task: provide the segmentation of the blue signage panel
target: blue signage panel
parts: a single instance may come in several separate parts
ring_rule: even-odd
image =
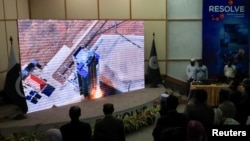
[[[232,60],[237,69],[237,72],[242,73],[247,76],[249,71],[249,43],[250,39],[249,32],[250,24],[249,22],[250,16],[249,12],[250,4],[249,0],[203,0],[203,7],[202,36],[202,40],[203,45],[202,56],[204,63],[208,68],[209,77],[212,78],[217,77],[223,75],[223,71],[226,61],[230,59]]]

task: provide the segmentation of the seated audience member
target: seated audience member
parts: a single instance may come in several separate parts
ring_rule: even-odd
[[[198,121],[194,120],[190,120],[188,123],[187,128],[187,141],[208,141],[207,133],[202,123]]]
[[[182,140],[185,140],[186,138],[186,133],[187,119],[184,113],[178,113],[176,109],[179,104],[178,98],[176,96],[170,95],[169,95],[167,99],[167,101],[166,114],[158,119],[158,120],[154,129],[153,130],[152,135],[154,139],[154,141],[160,141],[162,136],[166,136],[164,135],[165,133],[163,132],[169,129],[178,128],[178,134],[182,134]],[[167,131],[166,135],[168,133]]]
[[[240,123],[234,119],[232,118],[224,118],[224,120],[222,124],[225,125],[240,125]]]
[[[220,108],[222,112],[223,118],[233,118],[234,120],[236,112],[236,108],[234,104],[234,102],[233,104],[230,100],[229,102],[230,89],[226,88],[221,88],[219,92],[219,104],[218,108]]]
[[[214,108],[214,125],[221,125],[223,122],[223,116],[222,112],[220,108]]]
[[[240,70],[242,69],[237,69],[235,76],[236,77],[232,80],[236,81],[241,82],[245,79],[243,78],[246,78],[246,74],[245,74]]]
[[[249,83],[250,85],[250,78],[247,78],[243,79],[243,80],[240,84],[238,88],[239,91],[241,92],[242,96],[240,101],[246,98],[247,96],[248,98],[248,93],[247,95],[245,88],[246,90],[245,85],[246,87]]]
[[[184,137],[183,136],[183,129],[180,127],[175,127],[171,128],[168,128],[163,130],[160,137],[160,141],[185,141]]]
[[[42,141],[62,141],[62,135],[60,131],[60,129],[54,128],[52,129],[48,129],[44,134],[42,138]]]
[[[194,102],[194,96],[197,90],[198,91],[200,90],[198,89],[191,89],[188,97],[189,100],[188,104],[190,104]]]
[[[242,97],[242,95],[238,88],[239,86],[239,81],[235,80],[232,80],[229,84],[230,93],[229,98],[229,100],[234,103],[235,107],[237,107],[239,102],[240,102],[240,101]]]
[[[93,138],[94,141],[125,141],[125,135],[124,124],[122,120],[117,118],[112,115],[114,111],[114,105],[110,103],[107,103],[103,105],[103,112],[105,116],[102,120],[96,122],[95,124]]]
[[[154,124],[155,126],[157,121],[162,115],[163,117],[166,113],[166,110],[165,110],[167,106],[167,105],[166,101],[168,96],[170,95],[164,93],[162,95],[161,93],[160,100],[160,108],[158,112],[157,112],[155,116],[155,120]]]
[[[247,119],[250,114],[250,107],[249,109],[250,105],[250,80],[248,79],[249,80],[244,80],[242,86],[243,84],[243,95],[241,101],[240,101],[236,110],[236,118],[235,118],[238,122],[239,120],[240,125],[246,125]]]
[[[201,122],[205,128],[207,132],[208,133],[212,127],[214,123],[214,111],[212,107],[207,105],[206,100],[207,102],[207,92],[203,89],[196,89],[194,95],[194,99],[193,103],[189,104],[187,104],[184,110],[184,112],[186,115],[188,119],[188,121],[192,120],[196,120]]]
[[[80,107],[76,106],[72,106],[69,111],[69,116],[71,120],[72,121],[68,123],[61,126],[60,128],[61,134],[62,132],[63,141],[91,141],[92,135],[92,131],[89,123],[80,121],[79,117],[81,116],[81,111]]]
[[[250,125],[250,115],[249,115],[246,122],[246,125]]]

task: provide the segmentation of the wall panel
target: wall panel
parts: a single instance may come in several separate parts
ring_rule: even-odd
[[[17,22],[15,21],[7,21],[6,23],[7,27],[6,25],[7,29],[6,28],[7,32],[7,36],[8,42],[7,41],[8,47],[8,52],[10,55],[11,43],[9,39],[11,35],[13,39],[13,47],[15,55],[15,59],[18,64],[19,62],[19,49],[18,45],[17,30]]]
[[[7,41],[6,37],[5,22],[0,21],[0,44],[1,42],[0,49],[0,72],[6,71],[7,70],[8,60],[7,46],[6,39]]]
[[[4,5],[5,15],[5,19],[16,19],[17,17],[16,1],[17,0],[4,0]]]
[[[167,34],[168,38],[168,51],[167,53],[168,59],[184,59],[189,58],[187,59],[194,58],[199,58],[201,57],[202,45],[202,31],[201,33],[202,28],[201,21],[184,21],[186,22],[178,21],[169,21],[168,24],[167,28],[168,28]]]
[[[129,19],[130,17],[130,5],[129,0],[99,0],[100,6],[100,19]]]
[[[168,65],[167,68],[167,75],[173,78],[177,79],[181,81],[186,82],[186,66],[191,62],[187,61],[169,61],[167,65]]]
[[[17,0],[17,9],[18,13],[17,11],[18,17],[20,19],[28,19],[29,17],[29,9],[28,5],[29,7],[28,0]]]
[[[0,0],[0,19],[4,19],[4,11],[3,0]]]
[[[158,60],[166,60],[166,32],[162,32],[162,31],[166,31],[166,21],[146,21],[144,22],[145,32],[144,30],[145,36],[145,59],[148,60],[150,56],[150,54],[152,43],[153,37],[153,33],[155,33],[155,42],[157,54]]]
[[[165,19],[166,17],[166,5],[167,1],[165,0],[131,0],[131,7],[132,19]]]
[[[203,0],[168,0],[167,11],[168,15],[168,19],[201,19],[202,17],[202,6]]]
[[[63,0],[30,0],[30,8],[31,18],[34,19],[65,19],[65,1]]]
[[[97,0],[66,0],[66,3],[67,19],[97,19],[98,17]]]

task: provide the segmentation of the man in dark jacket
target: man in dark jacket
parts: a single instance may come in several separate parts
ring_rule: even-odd
[[[91,141],[92,135],[92,131],[89,123],[85,122],[81,122],[79,119],[80,115],[81,115],[81,111],[80,107],[76,106],[72,106],[69,111],[69,115],[71,119],[71,122],[64,125],[60,127],[60,130],[62,134],[63,140],[64,141]]]
[[[103,105],[103,110],[105,117],[101,120],[96,122],[94,130],[94,134],[93,137],[94,141],[125,141],[125,139],[124,124],[122,120],[112,116],[113,112],[114,112],[114,108],[113,104],[109,103],[107,103]]]

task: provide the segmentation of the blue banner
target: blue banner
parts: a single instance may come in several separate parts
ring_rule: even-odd
[[[203,0],[203,7],[202,36],[202,43],[203,45],[202,56],[204,64],[208,67],[209,78],[212,78],[220,76],[224,74],[223,72],[225,64],[228,59],[232,59],[233,63],[236,67],[238,72],[242,73],[246,76],[248,76],[249,68],[249,47],[250,37],[249,33],[250,23],[249,24],[250,16],[250,1],[248,0]]]

